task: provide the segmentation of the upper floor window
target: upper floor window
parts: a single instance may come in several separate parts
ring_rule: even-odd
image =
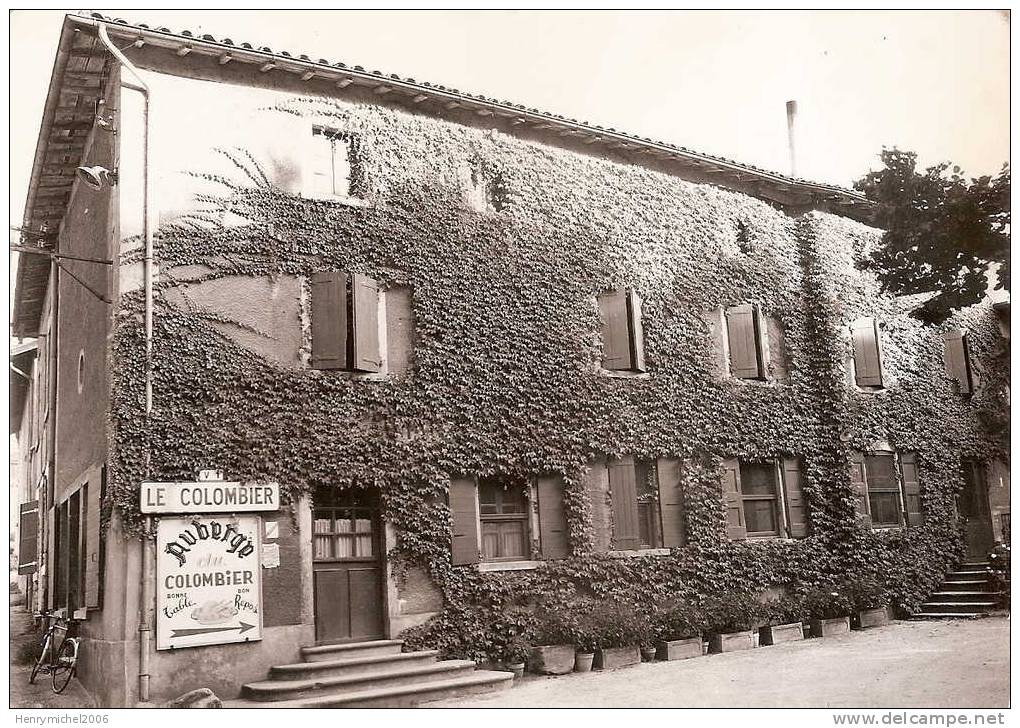
[[[364,274],[328,271],[314,274],[311,279],[311,301],[312,367],[318,369],[342,370],[362,372],[380,372],[382,368],[382,348],[380,344],[379,325],[380,291],[376,282]]]
[[[359,196],[358,178],[360,171],[355,142],[351,135],[322,127],[313,127],[311,160],[309,160],[310,170],[307,194],[318,199],[339,198],[351,198]]]
[[[605,370],[619,371],[646,372],[643,343],[643,334],[641,316],[641,299],[633,289],[621,288],[597,296],[600,319],[603,349],[602,365]]]
[[[480,162],[476,162],[471,165],[470,172],[470,187],[468,191],[468,203],[476,210],[480,212],[501,212],[506,206],[507,192],[502,172]]]
[[[737,379],[760,381],[782,381],[788,378],[787,355],[783,328],[776,318],[764,314],[757,304],[742,304],[726,308],[720,308],[705,314],[716,351],[716,368],[720,376],[730,376]]]
[[[807,536],[808,524],[807,506],[802,492],[800,464],[797,458],[788,457],[780,459],[759,460],[728,459],[723,462],[723,491],[726,509],[728,535],[733,541],[751,537],[776,537],[784,535],[793,539]]]
[[[855,380],[858,387],[871,389],[884,387],[883,379],[882,361],[878,322],[873,318],[867,317],[856,320],[851,326]]]
[[[923,518],[920,497],[920,488],[915,454],[887,452],[853,452],[851,464],[851,482],[856,494],[856,508],[859,516],[867,525],[879,527],[912,526],[922,524]]]
[[[968,333],[959,329],[955,329],[946,333],[944,339],[944,362],[947,375],[957,380],[962,394],[972,394],[974,387],[974,377],[972,367]]]

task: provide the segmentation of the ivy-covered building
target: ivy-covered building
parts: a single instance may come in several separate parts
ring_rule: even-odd
[[[510,602],[586,596],[635,600],[726,590],[747,593],[801,589],[829,578],[878,578],[904,613],[916,609],[949,568],[1009,536],[1008,445],[993,414],[1007,395],[1008,373],[993,365],[1009,334],[992,305],[972,307],[940,327],[925,326],[906,315],[915,303],[882,294],[873,276],[855,266],[882,235],[868,224],[868,202],[852,191],[806,181],[454,89],[231,41],[93,17],[66,17],[40,133],[25,219],[26,243],[49,255],[23,254],[17,277],[14,334],[39,339],[31,393],[14,416],[41,510],[37,605],[84,616],[81,681],[108,706],[163,699],[203,686],[226,698],[313,644],[398,637],[454,655],[480,657],[497,644],[501,609]],[[172,650],[155,650],[151,520],[139,512],[142,481],[190,481],[210,467],[236,482],[279,482],[285,507],[260,534],[279,556],[261,567],[261,641]],[[153,235],[151,336],[147,334],[145,226]],[[100,28],[140,73],[142,85],[104,43]]]

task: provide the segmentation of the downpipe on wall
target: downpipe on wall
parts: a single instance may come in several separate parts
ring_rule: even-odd
[[[129,71],[138,83],[121,80],[122,87],[139,92],[143,99],[143,201],[142,222],[144,241],[143,276],[144,300],[145,394],[146,436],[146,455],[145,472],[149,476],[151,464],[151,451],[149,431],[149,419],[153,403],[152,380],[153,318],[153,236],[150,211],[150,90],[135,67],[111,41],[104,23],[97,24],[98,37],[123,68]],[[152,631],[154,592],[153,556],[148,537],[152,527],[152,518],[146,515],[144,526],[145,535],[141,543],[142,576],[139,623],[139,657],[138,698],[140,702],[149,702],[149,689],[150,639]]]

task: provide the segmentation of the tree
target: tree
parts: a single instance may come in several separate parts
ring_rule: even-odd
[[[870,173],[853,184],[876,205],[873,222],[885,231],[880,244],[859,266],[875,272],[884,290],[895,295],[934,294],[911,311],[911,316],[928,323],[941,323],[954,311],[979,302],[985,296],[990,278],[996,279],[995,288],[1009,290],[1010,280],[1009,240],[1010,222],[1010,169],[1007,162],[996,177],[985,176],[967,181],[957,166],[942,162],[919,173],[916,153],[884,148],[881,154],[884,169]]]

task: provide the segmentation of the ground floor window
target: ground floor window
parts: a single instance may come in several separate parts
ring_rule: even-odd
[[[873,526],[897,526],[902,522],[900,499],[900,491],[897,479],[894,456],[890,453],[866,455],[864,460],[868,489],[869,504]]]
[[[518,560],[529,558],[530,552],[529,520],[527,483],[523,479],[503,476],[486,476],[478,478],[478,493],[482,554],[483,561]]]
[[[740,462],[740,490],[746,528],[748,536],[779,536],[779,522],[778,505],[780,496],[778,474],[775,462]]]
[[[809,523],[808,505],[801,486],[801,468],[799,458],[787,456],[770,459],[728,459],[723,462],[723,496],[726,510],[727,534],[732,541],[753,537],[778,537],[801,538],[807,535]]]

